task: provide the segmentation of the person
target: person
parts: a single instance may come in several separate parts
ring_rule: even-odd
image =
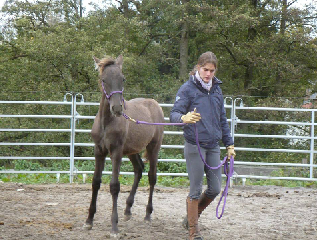
[[[217,167],[220,163],[220,147],[219,143],[221,139],[226,148],[228,160],[235,155],[234,146],[226,116],[222,91],[220,87],[221,81],[215,75],[217,69],[218,63],[217,59],[214,53],[209,51],[204,53],[200,56],[196,65],[190,74],[189,80],[180,87],[177,93],[174,105],[170,113],[170,122],[175,123],[187,123],[183,127],[185,140],[184,153],[190,185],[189,193],[186,200],[187,215],[183,221],[183,226],[189,230],[189,239],[194,240],[203,239],[200,233],[198,225],[198,219],[207,206],[214,200],[221,190],[221,168],[213,170],[205,166],[200,156],[196,142],[195,128],[194,123],[196,125],[201,153],[207,164],[212,167]],[[202,194],[202,188],[204,173],[206,174],[207,184],[207,188]]]

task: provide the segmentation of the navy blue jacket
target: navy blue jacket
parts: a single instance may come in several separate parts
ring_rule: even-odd
[[[230,129],[227,121],[222,92],[219,84],[223,83],[214,76],[212,87],[209,92],[201,86],[200,82],[192,74],[188,81],[182,85],[178,91],[174,105],[170,113],[170,122],[174,123],[178,123],[182,122],[181,117],[196,108],[196,112],[201,113],[201,120],[196,123],[198,134],[199,143],[201,147],[208,148],[215,148],[221,139],[225,146],[233,145],[233,141],[230,133]],[[196,145],[194,124],[186,124],[183,128],[186,141]]]

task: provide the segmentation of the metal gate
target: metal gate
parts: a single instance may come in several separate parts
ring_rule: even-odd
[[[245,179],[247,178],[266,179],[304,180],[305,181],[317,181],[315,175],[317,166],[314,162],[316,152],[314,148],[315,139],[316,139],[314,126],[316,125],[315,120],[315,109],[284,108],[262,107],[244,107],[242,98],[225,97],[225,107],[229,115],[228,120],[231,129],[231,133],[235,141],[237,156],[235,163],[235,167],[244,166],[270,166],[304,168],[309,168],[309,177],[274,176],[270,176],[246,174],[237,174],[233,177]],[[63,171],[55,170],[53,171],[1,170],[0,174],[5,173],[45,173],[56,174],[58,178],[62,174],[69,174],[69,180],[71,184],[75,174],[90,174],[94,171],[78,171],[75,167],[75,160],[94,160],[94,156],[88,157],[83,157],[75,156],[75,148],[79,146],[84,147],[93,147],[94,143],[84,143],[76,142],[76,133],[90,133],[90,129],[76,129],[76,121],[83,119],[94,119],[96,115],[90,116],[86,116],[80,115],[77,111],[77,106],[98,106],[100,103],[90,102],[84,102],[84,96],[80,93],[66,93],[63,101],[0,101],[1,105],[29,104],[34,105],[63,105],[69,107],[70,115],[39,115],[32,113],[29,115],[19,115],[0,113],[0,132],[65,132],[69,133],[69,142],[60,143],[46,142],[0,142],[0,146],[64,146],[69,147],[69,155],[61,157],[53,156],[30,156],[26,157],[14,156],[0,156],[0,160],[13,160],[17,159],[34,160],[38,159],[47,160],[69,160],[69,171]],[[243,124],[287,125],[290,126],[305,126],[310,128],[310,135],[272,135],[242,134],[236,133],[236,127]],[[239,152],[243,151],[256,152],[273,152],[296,153],[309,154],[309,161],[306,163],[282,163],[277,161],[273,163],[248,161],[239,161]],[[240,146],[238,138],[266,138],[289,139],[300,139],[309,141],[310,145],[309,149],[277,149],[257,148],[246,146]],[[289,112],[308,112],[311,116],[310,122],[269,121],[265,120],[257,121],[238,119],[239,113],[246,111],[266,111]],[[49,129],[40,127],[35,129],[25,128],[9,128],[3,124],[3,118],[34,118],[57,119],[65,119],[70,121],[69,129]],[[160,162],[185,162],[185,159],[159,159]],[[187,176],[187,173],[158,173],[158,175],[179,176]],[[161,148],[183,149],[183,145],[162,145]],[[182,135],[182,130],[177,131],[164,131],[164,135]],[[174,104],[165,104],[163,103],[159,105],[163,108],[171,108]],[[121,174],[132,175],[134,172],[121,172]],[[108,171],[104,171],[103,174],[112,174]],[[128,158],[123,158],[123,161],[128,161]],[[164,119],[168,122],[168,116]]]

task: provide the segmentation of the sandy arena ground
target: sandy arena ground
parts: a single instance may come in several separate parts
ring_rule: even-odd
[[[91,194],[91,184],[59,184],[37,185],[25,185],[14,183],[0,183],[0,239],[12,240],[19,239],[41,240],[46,239],[110,239],[110,232],[111,228],[110,219],[112,203],[108,185],[102,185],[97,202],[97,209],[93,229],[89,231],[82,228],[87,217]],[[216,217],[215,211],[219,198],[203,213],[199,221],[200,228],[205,239],[229,240],[234,239],[252,240],[259,239],[294,239],[298,240],[311,239],[317,240],[317,189],[301,188],[287,188],[272,186],[236,186],[230,188],[224,215],[219,221]],[[120,239],[176,239],[187,239],[187,233],[180,224],[185,213],[185,201],[187,194],[187,188],[182,189],[178,188],[157,187],[154,196],[154,209],[151,222],[144,222],[145,210],[148,197],[148,188],[139,188],[135,198],[135,203],[132,209],[133,214],[130,221],[124,221],[124,215],[125,201],[130,188],[122,185],[118,203]]]

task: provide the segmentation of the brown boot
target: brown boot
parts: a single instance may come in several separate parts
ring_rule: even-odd
[[[199,218],[201,214],[205,209],[205,208],[214,200],[209,198],[204,194],[206,193],[203,193],[200,198],[198,202],[198,218]],[[182,225],[184,228],[188,230],[188,220],[186,215],[183,220]]]
[[[187,209],[189,232],[189,240],[203,240],[202,235],[201,237],[198,225],[198,199],[190,199],[188,196],[187,201]]]
[[[200,197],[198,205],[198,216],[199,218],[201,214],[205,209],[213,200],[214,199],[208,198],[205,194],[204,192]]]

